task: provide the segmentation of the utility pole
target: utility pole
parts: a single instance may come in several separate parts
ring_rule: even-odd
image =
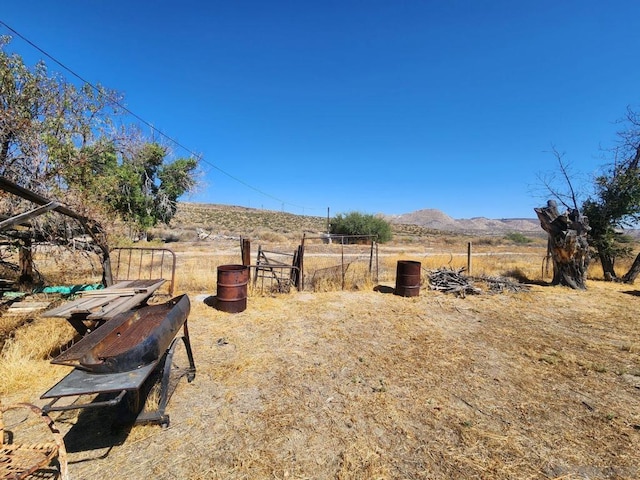
[[[330,232],[330,207],[327,207],[327,226],[326,230],[329,235]]]

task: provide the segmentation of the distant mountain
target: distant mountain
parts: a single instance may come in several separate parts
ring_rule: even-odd
[[[534,218],[492,219],[481,217],[476,217],[468,219],[455,219],[436,209],[423,209],[408,213],[397,215],[387,215],[383,217],[392,223],[417,225],[432,229],[447,231],[469,233],[502,234],[512,232],[534,233],[543,234],[539,220]]]
[[[179,202],[177,212],[171,224],[175,227],[213,229],[237,232],[245,232],[261,228],[270,228],[280,232],[301,231],[311,231],[320,232],[326,230],[326,218],[313,216],[299,215],[283,212],[228,205]],[[455,219],[436,209],[424,209],[398,215],[378,215],[391,223],[420,226],[428,229],[449,232],[488,235],[502,235],[513,232],[518,232],[529,235],[546,235],[537,219],[514,218],[510,219],[490,219],[482,217],[476,217],[469,219]]]

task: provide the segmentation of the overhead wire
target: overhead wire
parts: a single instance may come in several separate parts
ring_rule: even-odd
[[[313,208],[294,204],[281,199],[262,190],[244,181],[207,160],[200,154],[196,153],[172,137],[168,135],[140,116],[122,104],[116,99],[108,95],[106,95],[109,100],[131,116],[164,138],[185,151],[194,157],[199,161],[208,165],[231,179],[264,196],[275,200],[283,205],[299,208],[304,210],[307,209],[313,210]],[[89,86],[101,95],[105,95],[104,91],[100,89],[95,85],[81,76],[76,72],[10,26],[0,19],[0,25],[1,25],[51,60],[85,84]]]

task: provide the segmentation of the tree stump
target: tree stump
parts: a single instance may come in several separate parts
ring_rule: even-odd
[[[574,289],[586,289],[587,270],[590,262],[589,249],[587,235],[590,229],[587,217],[580,214],[578,210],[573,210],[560,214],[555,201],[549,200],[546,207],[534,208],[543,229],[548,233],[549,247],[554,268],[553,279],[551,284],[568,286]]]

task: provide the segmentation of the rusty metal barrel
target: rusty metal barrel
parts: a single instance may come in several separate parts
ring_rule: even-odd
[[[230,313],[238,313],[244,311],[247,305],[247,288],[249,277],[249,267],[244,265],[220,265],[217,270],[217,284],[216,309]]]
[[[417,261],[400,260],[397,263],[395,294],[400,296],[409,297],[418,296],[419,294],[421,281],[421,263]]]

